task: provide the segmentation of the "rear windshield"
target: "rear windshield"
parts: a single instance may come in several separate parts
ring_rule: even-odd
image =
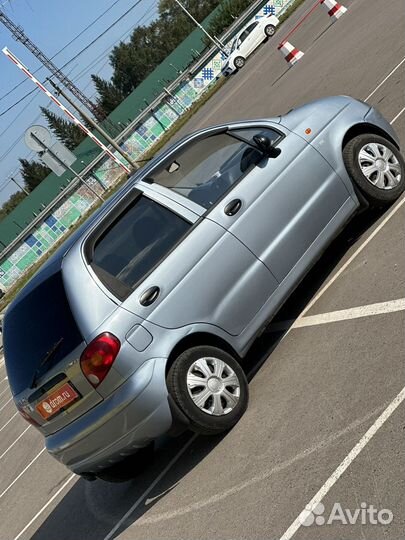
[[[58,271],[36,287],[11,309],[6,315],[4,323],[4,332],[3,336],[6,367],[10,386],[14,396],[30,386],[35,372],[41,362],[58,341],[62,340],[60,345],[50,361],[40,369],[40,374],[43,374],[80,344],[83,340],[72,315],[66,296],[60,271]]]

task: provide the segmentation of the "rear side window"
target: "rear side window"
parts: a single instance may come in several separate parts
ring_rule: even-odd
[[[240,39],[240,42],[243,42],[251,33],[258,24],[258,22],[254,22],[245,29],[245,30],[241,35],[239,39]]]
[[[125,298],[137,285],[175,246],[188,231],[192,225],[168,209],[145,197],[140,197],[116,219],[95,243],[91,263],[94,270],[105,285],[120,298]]]
[[[44,373],[78,346],[83,340],[72,314],[66,296],[60,270],[45,280],[34,288],[7,312],[4,323],[4,332],[3,336],[6,367],[10,386],[14,396],[30,386],[34,373],[49,351],[62,339],[60,346],[52,357],[52,361],[45,364],[39,373]]]

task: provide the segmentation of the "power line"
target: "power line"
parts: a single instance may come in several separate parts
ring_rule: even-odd
[[[67,66],[76,59],[93,45],[112,28],[119,22],[130,12],[144,0],[139,0],[132,6],[105,30],[100,34],[80,51],[72,58],[61,67],[60,70],[64,69]],[[30,95],[38,89],[34,89],[25,95],[16,102],[0,113],[0,118],[6,114]]]
[[[67,62],[63,65],[61,69],[62,69],[78,58],[81,54],[87,50],[93,45],[102,37],[122,20],[126,16],[144,0],[139,0],[134,4],[108,27],[80,51]]]
[[[115,0],[115,2],[101,14],[89,24],[78,34],[51,57],[51,61],[55,58],[78,39],[85,33],[95,24],[118,3],[122,0]],[[25,79],[16,85],[4,95],[0,97],[0,101],[4,99],[9,95],[15,90],[28,81]],[[42,65],[33,72],[35,74],[39,71],[45,67]]]
[[[11,110],[18,105],[28,97],[39,89],[35,88],[26,94],[21,98],[6,109],[0,113],[0,117],[4,116],[6,114]]]

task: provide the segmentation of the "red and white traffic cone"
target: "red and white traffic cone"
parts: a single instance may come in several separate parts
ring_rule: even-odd
[[[304,52],[301,51],[295,47],[290,43],[287,41],[283,41],[278,47],[278,48],[285,58],[285,59],[289,64],[291,66],[293,65],[300,59],[304,56]]]
[[[320,2],[328,11],[328,13],[331,18],[331,19],[336,20],[344,14],[347,10],[348,9],[334,0],[321,0]]]

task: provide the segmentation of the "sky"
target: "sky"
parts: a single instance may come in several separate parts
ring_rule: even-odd
[[[107,29],[111,24],[139,1],[139,5],[133,8],[127,15],[63,70],[90,99],[95,98],[95,90],[91,80],[91,74],[96,74],[104,78],[110,78],[112,73],[108,59],[109,51],[121,41],[126,41],[132,31],[136,26],[148,24],[156,17],[158,0],[0,0],[0,8],[14,23],[23,27],[25,34],[50,58],[63,49],[53,60],[58,67],[69,61],[88,44]],[[40,113],[39,106],[48,107],[55,112],[60,112],[41,91],[37,90],[7,113],[1,114],[36,87],[1,51],[6,45],[32,73],[42,65],[21,43],[15,41],[8,29],[0,22],[0,206],[19,188],[10,180],[10,176],[20,179],[18,158],[36,159],[35,153],[30,151],[24,142],[24,131],[32,125],[46,124]],[[107,9],[110,10],[86,32],[65,49],[64,47]],[[43,82],[49,73],[43,66],[35,75]],[[12,88],[22,82],[16,90]]]

